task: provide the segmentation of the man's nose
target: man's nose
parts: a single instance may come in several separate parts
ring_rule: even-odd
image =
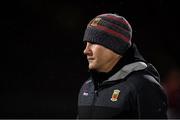
[[[86,47],[83,52],[86,56],[89,52],[89,49],[86,44]]]
[[[87,55],[91,53],[91,51],[89,47],[89,44],[87,42],[86,47],[83,52],[86,56]]]

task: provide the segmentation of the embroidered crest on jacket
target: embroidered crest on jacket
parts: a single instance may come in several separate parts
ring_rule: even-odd
[[[114,102],[118,100],[118,96],[120,95],[120,90],[116,89],[117,90],[114,90],[112,95],[111,100],[112,101]]]

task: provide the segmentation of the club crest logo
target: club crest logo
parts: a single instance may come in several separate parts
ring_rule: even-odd
[[[111,100],[112,101],[114,102],[118,100],[118,96],[120,95],[120,90],[116,89],[117,90],[114,90],[112,95]]]
[[[101,18],[97,18],[93,19],[90,23],[90,26],[94,26],[94,27],[98,25],[98,24],[101,20]]]

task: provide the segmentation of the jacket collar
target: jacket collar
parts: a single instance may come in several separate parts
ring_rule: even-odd
[[[125,78],[126,76],[135,71],[143,70],[143,69],[147,68],[147,64],[144,62],[133,62],[135,63],[131,63],[126,65],[112,76],[103,82],[112,81],[114,81]]]

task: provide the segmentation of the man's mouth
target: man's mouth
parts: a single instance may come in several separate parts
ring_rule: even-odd
[[[87,58],[88,61],[90,61],[94,60],[94,58]]]

